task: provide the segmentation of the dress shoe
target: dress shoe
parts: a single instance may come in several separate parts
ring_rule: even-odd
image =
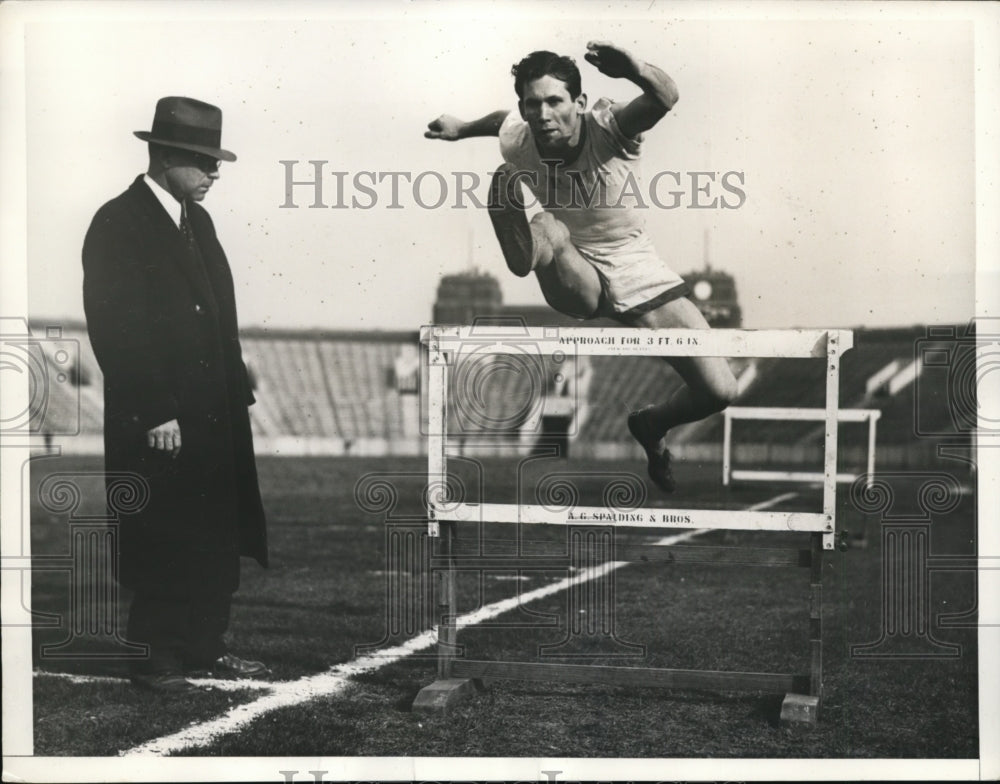
[[[169,672],[168,673],[136,674],[131,677],[131,683],[138,688],[148,691],[166,694],[188,694],[202,690],[179,673]]]
[[[270,671],[263,662],[246,660],[228,653],[215,660],[210,667],[188,672],[188,676],[195,676],[225,678],[235,679],[242,678],[251,678],[269,675]]]

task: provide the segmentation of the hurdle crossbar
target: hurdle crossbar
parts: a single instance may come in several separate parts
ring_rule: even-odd
[[[821,513],[762,511],[663,508],[633,509],[617,509],[613,507],[578,506],[559,508],[536,504],[491,504],[462,503],[436,510],[437,522],[484,522],[559,525],[601,524],[631,528],[708,528],[738,530],[752,530],[828,532],[833,530],[833,520]]]
[[[426,348],[428,405],[428,535],[442,540],[435,562],[438,581],[438,680],[420,691],[413,710],[444,711],[456,700],[470,693],[482,677],[681,688],[785,692],[781,717],[815,724],[822,690],[822,572],[824,550],[833,549],[835,543],[840,355],[854,345],[851,330],[734,330],[512,327],[508,326],[435,327],[421,329],[421,341]],[[448,388],[450,371],[466,358],[495,354],[518,354],[562,360],[567,355],[826,358],[825,407],[807,416],[825,423],[822,511],[817,513],[743,510],[635,508],[540,504],[467,503],[448,498]],[[810,550],[801,549],[710,547],[701,548],[627,544],[605,557],[673,562],[751,563],[764,566],[808,567],[810,573],[809,624],[810,670],[807,675],[662,669],[521,662],[475,661],[458,658],[455,574],[459,569],[527,569],[565,566],[562,558],[551,555],[484,558],[454,551],[456,526],[472,522],[659,528],[734,529],[808,532],[811,536]]]
[[[421,340],[435,352],[469,351],[507,354],[520,352],[530,346],[543,354],[571,348],[576,355],[704,356],[802,358],[829,356],[831,344],[844,352],[852,347],[853,331],[847,330],[644,329],[624,328],[477,326],[470,327],[422,327]]]

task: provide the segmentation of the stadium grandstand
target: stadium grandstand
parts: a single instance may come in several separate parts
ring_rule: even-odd
[[[425,448],[420,411],[421,367],[418,332],[250,329],[242,333],[242,346],[257,401],[250,413],[258,453],[275,455],[419,455]],[[548,444],[567,454],[610,459],[633,459],[640,454],[623,426],[628,411],[670,395],[682,381],[663,360],[643,357],[539,357],[526,346],[524,354],[460,357],[454,370],[460,381],[450,406],[450,432],[464,437],[472,451],[514,447],[526,453]],[[909,467],[933,462],[934,439],[915,439],[915,431],[952,436],[963,428],[950,421],[919,421],[923,410],[939,419],[950,409],[939,402],[947,387],[936,374],[933,386],[922,379],[924,368],[917,350],[928,328],[855,329],[855,347],[842,358],[840,407],[878,409],[878,467]],[[69,454],[99,454],[102,448],[102,378],[83,324],[64,324],[56,329],[42,322],[32,324],[32,333],[56,336],[39,342],[48,367],[45,409],[36,427]],[[442,277],[432,315],[436,325],[475,324],[485,330],[492,324],[560,327],[579,323],[544,306],[503,304],[499,283],[491,275],[473,271]],[[822,407],[824,390],[823,360],[732,359],[740,386],[739,406]],[[733,460],[757,465],[820,463],[823,429],[818,423],[752,420],[734,424]],[[694,300],[714,327],[740,327],[741,317],[733,277],[708,266],[686,276]],[[721,461],[723,417],[715,416],[671,433],[671,448],[680,459]],[[842,464],[863,467],[867,445],[862,426],[842,425]],[[612,321],[596,320],[587,326],[614,326]],[[961,336],[964,325],[951,330]]]

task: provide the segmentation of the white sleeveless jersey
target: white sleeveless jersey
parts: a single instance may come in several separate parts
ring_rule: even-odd
[[[596,270],[601,280],[604,302],[598,315],[618,315],[644,312],[687,293],[687,287],[682,278],[659,257],[644,227],[641,188],[638,169],[641,137],[629,140],[621,131],[611,111],[612,101],[603,97],[584,115],[580,154],[574,162],[565,166],[547,165],[541,158],[527,123],[515,112],[508,115],[501,127],[499,137],[502,157],[518,170],[528,172],[520,177],[540,205],[565,224],[576,249]]]
[[[508,115],[498,132],[502,157],[519,170],[530,172],[521,179],[543,207],[566,225],[575,245],[613,247],[636,237],[644,231],[641,209],[635,209],[641,203],[639,165],[641,138],[629,139],[623,135],[611,110],[612,101],[602,97],[582,117],[581,149],[577,160],[564,166],[549,165],[542,160],[529,127],[516,111]]]

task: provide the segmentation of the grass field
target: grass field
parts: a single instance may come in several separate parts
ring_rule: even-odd
[[[211,733],[171,749],[182,755],[297,756],[709,757],[977,758],[977,638],[974,628],[940,628],[937,615],[975,607],[974,573],[935,573],[931,578],[930,613],[934,638],[961,646],[961,656],[945,659],[878,660],[851,658],[849,646],[878,640],[882,623],[880,519],[854,510],[842,488],[838,524],[868,546],[826,555],[824,581],[824,706],[819,726],[786,728],[777,721],[780,697],[599,686],[551,685],[498,681],[445,717],[414,714],[409,708],[418,690],[435,679],[432,649],[371,666],[357,675],[344,668],[362,652],[387,651],[413,636],[387,633],[387,583],[393,578],[414,591],[425,585],[420,574],[396,577],[386,555],[387,528],[421,525],[424,462],[417,459],[264,458],[259,461],[274,566],[266,571],[246,562],[229,636],[233,652],[267,661],[282,695],[236,731]],[[572,640],[595,661],[686,668],[808,672],[808,570],[759,567],[636,563],[613,572],[615,640]],[[122,661],[42,657],[39,647],[66,639],[69,610],[69,574],[41,570],[33,576],[33,608],[62,617],[61,625],[35,630],[35,754],[112,756],[173,733],[188,731],[268,698],[268,688],[215,689],[181,700],[137,692],[119,678],[125,671]],[[568,596],[563,590],[460,632],[469,657],[529,660],[566,637]],[[584,504],[598,499],[605,474],[641,468],[580,461],[537,461],[520,468],[514,459],[455,463],[467,498],[506,501],[531,498],[539,481],[552,472],[570,473]],[[648,506],[744,508],[793,491],[776,509],[819,508],[818,492],[797,484],[723,489],[717,466],[688,465],[679,471],[682,488],[668,500],[649,490]],[[100,514],[100,461],[86,458],[45,458],[32,466],[32,545],[35,556],[67,553],[67,516],[48,511],[36,502],[39,483],[57,471],[75,476],[85,501],[78,514]],[[462,612],[563,579],[567,571],[461,573],[457,598]],[[932,553],[960,555],[974,552],[975,495],[964,495],[952,512],[933,518]],[[802,539],[795,535],[714,531],[690,542],[773,546]],[[476,526],[458,535],[463,546],[479,541],[496,553],[517,533],[514,526]],[[536,526],[520,535],[539,553],[565,548],[565,530]],[[286,684],[338,669],[338,685],[314,693]],[[627,534],[629,541],[650,541],[671,530]],[[82,682],[50,673],[101,676]],[[107,643],[94,642],[94,653],[107,652]],[[612,655],[640,652],[620,661]]]

